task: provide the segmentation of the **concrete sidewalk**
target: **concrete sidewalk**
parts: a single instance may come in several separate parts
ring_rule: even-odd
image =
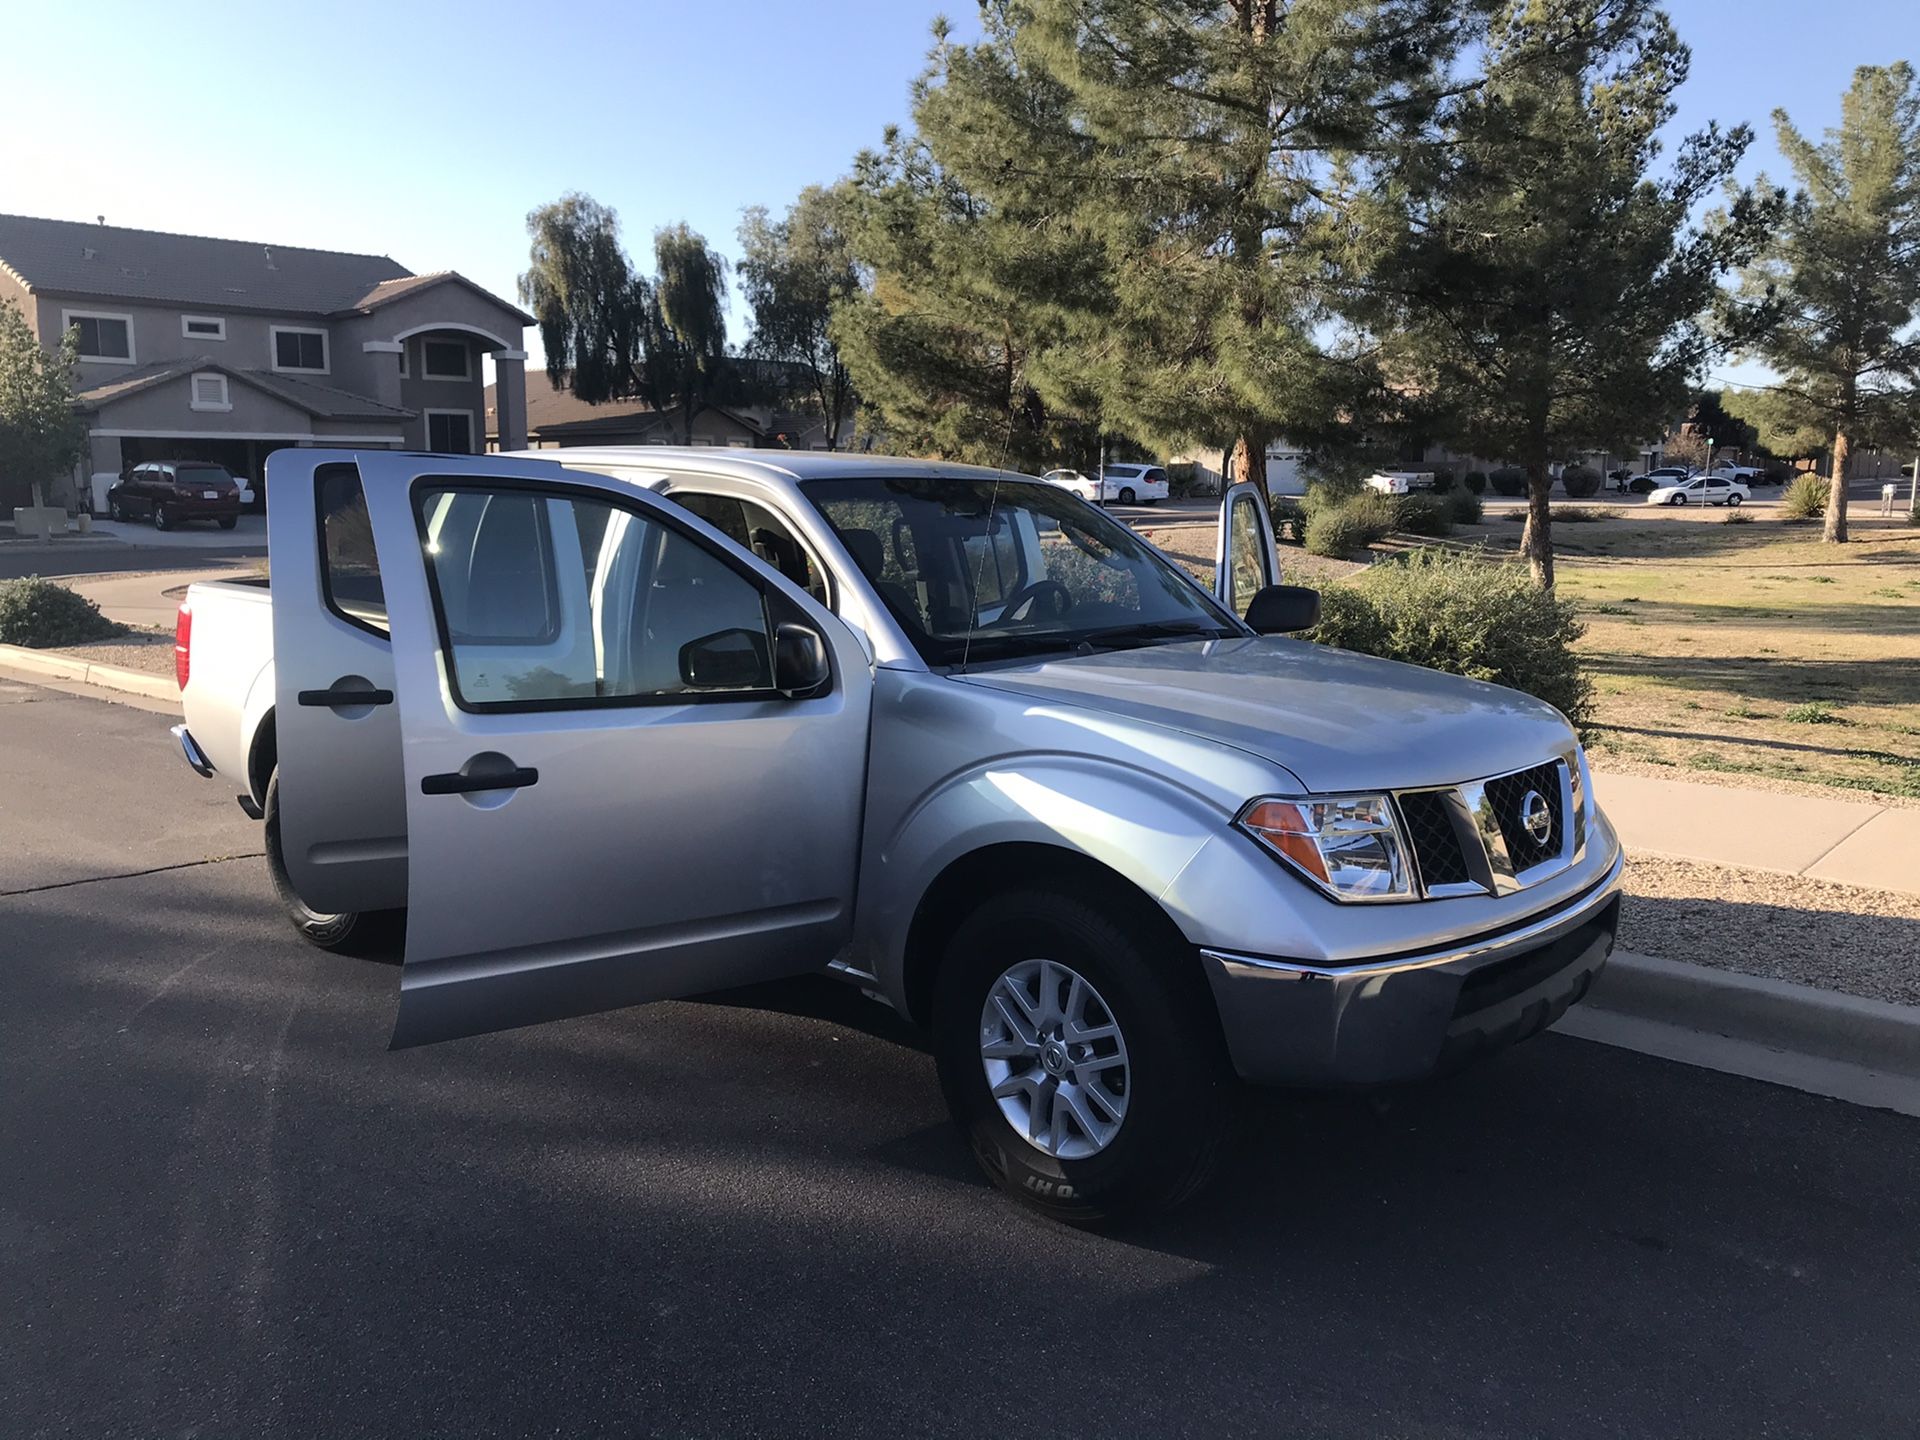
[[[1596,795],[1630,855],[1658,855],[1733,867],[1766,870],[1920,896],[1920,809],[1896,808],[1865,802],[1790,794],[1595,771]]]
[[[256,559],[235,559],[214,567],[209,556],[197,568],[121,574],[83,575],[63,578],[61,583],[96,603],[106,617],[127,625],[168,630],[172,629],[181,595],[187,585],[200,581],[230,579],[261,573],[263,562]]]

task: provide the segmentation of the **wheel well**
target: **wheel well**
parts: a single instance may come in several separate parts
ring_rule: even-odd
[[[992,894],[1015,888],[1045,888],[1066,892],[1125,910],[1148,932],[1157,933],[1172,953],[1182,953],[1188,942],[1157,901],[1120,873],[1079,852],[1041,843],[1006,843],[972,851],[949,864],[927,889],[910,924],[905,948],[903,982],[910,1018],[922,1026],[930,1022],[934,982],[944,944],[973,907]]]
[[[277,763],[276,716],[270,709],[262,719],[256,731],[247,760],[247,774],[250,791],[256,802],[264,802],[268,782]]]

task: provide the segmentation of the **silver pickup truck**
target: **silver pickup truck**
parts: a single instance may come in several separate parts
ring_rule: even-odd
[[[1076,1220],[1177,1203],[1204,1182],[1245,1082],[1296,1087],[1376,1086],[1424,1077],[1541,1030],[1584,994],[1613,948],[1622,857],[1569,724],[1552,708],[1509,690],[1281,637],[1317,616],[1317,594],[1280,584],[1269,520],[1249,486],[1223,496],[1211,593],[1120,522],[1056,487],[1001,471],[871,456],[645,448],[474,457],[284,450],[269,461],[271,583],[195,585],[181,616],[186,758],[263,820],[272,877],[305,936],[343,949],[404,908],[405,950],[394,1045],[420,1044],[809,971],[835,971],[929,1028],[948,1105],[993,1181],[1052,1214]]]

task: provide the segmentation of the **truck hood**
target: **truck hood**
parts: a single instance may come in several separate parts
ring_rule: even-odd
[[[1573,748],[1569,723],[1553,707],[1511,689],[1293,639],[1260,637],[1163,645],[970,673],[957,679],[1043,701],[1092,709],[1132,721],[1175,729],[1255,754],[1287,769],[1311,792],[1371,790],[1454,783],[1536,764]]]

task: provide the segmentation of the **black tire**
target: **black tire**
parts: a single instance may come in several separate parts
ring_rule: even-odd
[[[155,504],[152,511],[152,522],[156,530],[167,531],[172,529],[174,522],[168,510],[162,505]]]
[[[217,520],[218,527],[222,530],[230,531],[235,529],[237,525],[237,516],[221,517]]]
[[[1118,497],[1119,503],[1133,506],[1136,502],[1136,492],[1130,487],[1123,487],[1120,491]]]
[[[983,902],[956,928],[936,977],[933,1016],[935,1058],[948,1107],[986,1174],[998,1187],[1053,1218],[1079,1224],[1174,1208],[1195,1196],[1210,1179],[1242,1107],[1243,1090],[1229,1063],[1210,993],[1196,964],[1129,908],[1055,889],[1006,892]],[[1060,1160],[1030,1142],[1004,1116],[991,1093],[980,1050],[982,1011],[990,992],[1010,965],[1035,958],[1056,960],[1078,972],[1097,990],[1124,1038],[1128,1057],[1126,1113],[1113,1140],[1083,1160]]]
[[[1731,507],[1738,507],[1743,503],[1743,499],[1737,492],[1729,495],[1726,504]]]
[[[264,847],[273,886],[296,932],[309,943],[332,952],[360,956],[390,956],[403,925],[403,911],[328,914],[314,910],[299,897],[286,870],[280,839],[277,766],[270,776],[263,806]]]

